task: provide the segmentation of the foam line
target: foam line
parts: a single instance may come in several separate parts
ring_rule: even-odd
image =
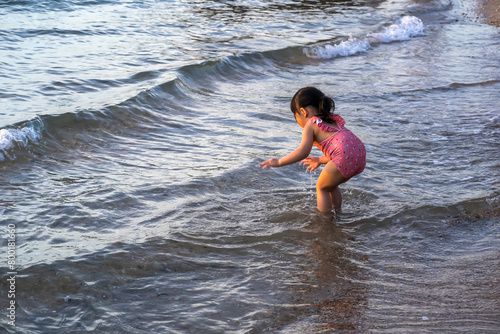
[[[404,16],[397,23],[384,28],[382,32],[369,34],[365,37],[360,39],[350,36],[349,39],[334,45],[329,45],[317,46],[309,48],[304,48],[303,51],[308,57],[316,59],[331,59],[337,57],[343,57],[353,55],[360,53],[366,52],[376,44],[408,40],[416,36],[420,36],[424,35],[424,26],[421,20],[414,16]]]

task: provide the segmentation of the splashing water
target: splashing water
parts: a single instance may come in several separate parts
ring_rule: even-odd
[[[401,18],[398,24],[394,24],[390,26],[385,28],[381,33],[375,33],[368,36],[372,37],[371,43],[378,43],[376,42],[389,43],[395,41],[401,41],[408,40],[413,37],[418,36],[424,35],[424,26],[422,22],[419,18],[412,16],[406,16]]]

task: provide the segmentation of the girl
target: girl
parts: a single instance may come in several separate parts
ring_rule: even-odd
[[[364,170],[366,163],[366,151],[362,141],[350,131],[344,127],[345,122],[341,116],[332,113],[336,107],[333,100],[314,87],[306,87],[299,90],[291,100],[291,109],[297,122],[303,129],[300,147],[281,159],[273,158],[258,164],[265,169],[271,167],[280,167],[303,160],[302,164],[309,165],[306,169],[312,171],[322,164],[326,164],[319,177],[316,184],[317,198],[317,209],[323,212],[330,212],[332,207],[336,210],[341,210],[342,196],[338,186]],[[320,148],[326,156],[316,157],[309,156],[313,144]]]

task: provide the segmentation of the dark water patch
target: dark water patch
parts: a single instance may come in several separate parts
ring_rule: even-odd
[[[486,81],[479,82],[461,83],[452,83],[448,85],[429,88],[425,90],[421,90],[424,92],[441,91],[446,91],[457,90],[457,91],[472,88],[480,88],[483,86],[487,87],[489,86],[496,85],[500,83],[500,80],[488,80]],[[417,90],[415,93],[419,93]]]
[[[459,213],[453,215],[446,218],[445,222],[453,226],[465,225],[498,220],[500,217],[500,199],[498,196],[490,198],[473,200],[461,203],[458,206]]]
[[[274,67],[271,63],[271,59],[267,58],[261,53],[247,54],[239,56],[233,56],[215,61],[208,61],[198,65],[191,65],[183,67],[179,71],[179,79],[183,84],[196,92],[203,94],[208,94],[213,93],[217,86],[217,82],[223,82],[240,83],[251,79],[255,79],[265,75],[264,69]]]
[[[75,1],[45,0],[5,0],[0,4],[0,8],[4,8],[11,11],[24,11],[31,12],[34,10],[57,11],[73,11],[85,6],[93,6],[111,4],[116,2],[112,0],[97,0]]]
[[[210,20],[216,20],[221,22],[240,23],[246,23],[254,17],[261,17],[263,13],[279,13],[287,16],[300,15],[307,21],[309,16],[314,16],[318,13],[322,13],[324,21],[328,19],[328,15],[343,13],[366,6],[375,7],[385,2],[385,0],[365,0],[361,1],[341,0],[330,1],[318,0],[312,0],[310,1],[285,1],[281,3],[258,2],[250,4],[229,2],[215,3],[208,3],[204,5],[193,7],[193,13],[204,17]]]
[[[361,225],[355,228],[363,228],[364,223],[369,230],[383,228],[393,228],[397,229],[399,225],[409,222],[415,233],[429,233],[428,237],[434,234],[439,228],[431,222],[438,222],[439,227],[445,229],[449,226],[453,226],[459,223],[468,224],[478,227],[484,223],[489,226],[492,223],[499,217],[499,211],[500,205],[498,196],[492,195],[491,197],[469,200],[452,205],[444,206],[429,205],[411,209],[403,209],[397,214],[376,221],[376,223],[369,221],[364,222],[360,221]]]
[[[77,93],[101,92],[113,88],[119,88],[128,85],[135,85],[146,81],[150,81],[159,78],[164,71],[159,70],[157,71],[147,71],[136,73],[128,78],[111,80],[101,79],[74,80],[70,79],[62,81],[54,81],[48,85],[40,87],[40,91],[43,95],[50,96],[69,95]]]
[[[96,92],[100,90],[96,87],[94,87],[83,82],[68,81],[64,82],[59,81],[55,82],[52,82],[50,86],[42,87],[40,90],[41,93],[46,96],[56,96],[71,95],[73,90],[80,93]]]
[[[356,99],[366,99],[381,98],[389,100],[393,100],[397,99],[401,97],[414,97],[424,95],[429,93],[442,92],[455,91],[466,90],[472,88],[479,88],[483,86],[487,87],[492,85],[496,85],[500,83],[500,80],[488,80],[486,81],[475,82],[467,83],[454,83],[448,84],[425,88],[419,89],[410,89],[403,91],[392,92],[377,96],[357,96]]]
[[[465,88],[469,87],[484,86],[494,85],[500,83],[500,80],[490,80],[483,82],[463,83],[453,83],[449,85],[449,88],[452,89],[460,89],[465,87]]]
[[[18,36],[20,38],[32,38],[47,35],[53,35],[59,37],[63,37],[74,38],[74,36],[79,36],[102,35],[109,35],[118,34],[117,30],[103,30],[101,31],[92,29],[74,30],[53,28],[51,29],[37,29],[17,30],[15,29],[9,30],[9,34],[13,34]]]
[[[155,71],[146,71],[138,73],[137,73],[132,76],[131,76],[129,80],[134,82],[155,79],[158,77],[161,72]]]
[[[5,99],[10,99],[14,101],[28,101],[30,98],[31,97],[27,95],[15,94],[7,92],[4,92],[0,91],[0,98]]]

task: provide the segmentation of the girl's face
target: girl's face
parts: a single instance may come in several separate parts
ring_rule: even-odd
[[[303,129],[306,124],[308,120],[305,116],[305,115],[300,112],[295,114],[294,115],[296,120],[299,126],[301,126]],[[302,108],[301,109],[302,111]]]

